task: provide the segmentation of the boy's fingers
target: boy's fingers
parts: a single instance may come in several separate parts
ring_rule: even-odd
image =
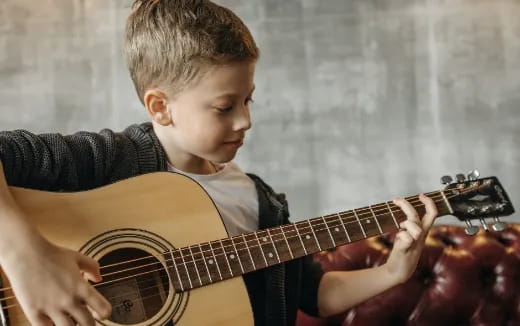
[[[425,206],[426,212],[426,213],[422,221],[423,227],[425,230],[429,230],[438,214],[438,210],[436,206],[434,201],[430,198],[422,194],[418,197]]]
[[[395,246],[399,250],[405,251],[406,250],[411,247],[414,241],[411,235],[404,231],[400,231],[402,232],[397,233],[396,237]]]
[[[112,312],[112,308],[110,302],[91,286],[89,288],[89,294],[85,297],[85,301],[88,306],[97,314],[96,318],[101,320],[109,318]]]
[[[48,317],[43,314],[38,314],[33,316],[31,315],[27,315],[31,325],[40,326],[53,326],[53,322]]]
[[[82,326],[95,326],[95,321],[93,317],[91,312],[89,311],[85,305],[81,304],[71,308],[69,312],[72,317],[75,321],[77,323]]]
[[[75,324],[71,318],[66,314],[63,312],[60,311],[50,315],[50,317],[56,326],[75,326]]]
[[[103,279],[101,278],[99,264],[96,260],[84,255],[80,253],[78,253],[77,259],[78,267],[84,272],[88,279],[94,282],[99,282]]]
[[[405,229],[412,237],[415,240],[419,240],[423,232],[423,229],[417,224],[409,220],[407,220],[401,223],[400,224],[401,228]]]
[[[420,223],[419,215],[418,214],[414,207],[407,201],[401,198],[400,198],[392,200],[394,201],[392,202],[399,207],[404,212],[408,219],[415,222]]]

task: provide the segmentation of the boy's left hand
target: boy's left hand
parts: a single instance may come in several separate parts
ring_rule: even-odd
[[[388,272],[397,283],[402,283],[409,279],[415,270],[424,245],[427,234],[431,227],[436,216],[437,218],[438,212],[433,200],[422,194],[418,197],[426,207],[426,214],[420,219],[418,214],[414,207],[407,201],[401,198],[392,201],[407,215],[407,220],[401,223],[400,226],[403,230],[397,233],[394,243],[393,249],[390,254],[385,266]]]

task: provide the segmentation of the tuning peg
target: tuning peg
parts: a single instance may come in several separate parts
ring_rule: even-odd
[[[480,175],[479,171],[475,169],[476,170],[469,171],[467,177],[467,179],[472,181],[477,180]]]
[[[495,224],[492,225],[492,229],[495,231],[500,232],[507,228],[507,224],[501,221],[500,220],[498,217],[494,217]]]
[[[489,231],[489,227],[487,223],[484,218],[479,218],[479,220],[482,225],[482,226],[487,233]]]
[[[441,178],[441,183],[445,185],[451,184],[453,180],[454,179],[450,176],[446,175],[442,177]]]
[[[466,176],[465,178],[464,174],[460,173],[458,174],[456,174],[456,178],[457,182],[464,182],[466,180]]]
[[[466,220],[467,228],[465,229],[465,233],[468,235],[474,235],[479,232],[479,228],[475,226],[473,226],[470,220]]]

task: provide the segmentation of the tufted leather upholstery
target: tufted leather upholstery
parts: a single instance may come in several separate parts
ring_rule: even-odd
[[[510,225],[504,232],[481,232],[474,236],[467,236],[461,226],[434,226],[430,232],[424,251],[414,275],[405,283],[395,287],[351,309],[343,314],[326,319],[316,319],[299,312],[297,326],[313,326],[336,325],[346,326],[369,325],[418,325],[425,326],[434,325],[487,326],[496,325],[513,326],[520,325],[520,224]],[[370,239],[337,248],[329,252],[318,253],[313,257],[323,266],[324,270],[351,270],[372,267],[385,263],[393,241],[393,236],[389,235]]]

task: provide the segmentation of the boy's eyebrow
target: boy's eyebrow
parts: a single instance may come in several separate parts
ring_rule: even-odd
[[[225,93],[223,94],[222,94],[216,97],[216,99],[227,97],[231,97],[237,95],[233,93]],[[252,94],[254,91],[256,87],[256,85],[253,85],[252,89],[250,90],[249,94]]]

